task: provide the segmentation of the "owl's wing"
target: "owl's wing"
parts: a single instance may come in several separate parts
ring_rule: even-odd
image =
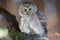
[[[38,11],[36,12],[38,13],[36,13],[41,23],[43,28],[44,28],[45,32],[45,34],[47,34],[47,30],[46,26],[47,26],[46,18],[42,12]]]

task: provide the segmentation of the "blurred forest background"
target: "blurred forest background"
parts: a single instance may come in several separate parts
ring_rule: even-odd
[[[0,0],[0,8],[4,8],[5,9],[12,14],[15,15],[18,22],[19,24],[20,20],[20,17],[18,13],[20,12],[18,12],[19,6],[20,4],[25,1],[30,1],[37,5],[38,9],[40,9],[44,14],[47,18],[47,25],[48,33],[48,37],[52,40],[60,40],[60,0]],[[0,25],[3,26],[7,26],[7,22],[5,18],[6,17],[0,16]]]

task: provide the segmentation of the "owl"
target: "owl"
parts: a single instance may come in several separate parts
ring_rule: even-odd
[[[47,30],[46,25],[47,27],[46,22],[46,18],[42,12],[40,11],[39,10],[36,5],[31,2],[23,2],[19,7],[19,15],[21,16],[20,25],[19,23],[19,28],[21,31],[22,32],[27,33],[25,34],[37,35],[39,37],[35,37],[38,38],[38,40],[48,40],[47,35]],[[35,38],[33,39],[37,40]]]

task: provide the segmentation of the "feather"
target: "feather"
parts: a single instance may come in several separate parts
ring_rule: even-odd
[[[36,15],[37,14],[40,21],[42,25],[42,27],[44,27],[45,32],[47,35],[47,24],[46,19],[47,19],[45,15],[40,11],[37,11]]]

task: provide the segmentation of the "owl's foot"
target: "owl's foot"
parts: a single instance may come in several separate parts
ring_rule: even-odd
[[[44,37],[40,37],[39,40],[49,40],[49,38]]]

